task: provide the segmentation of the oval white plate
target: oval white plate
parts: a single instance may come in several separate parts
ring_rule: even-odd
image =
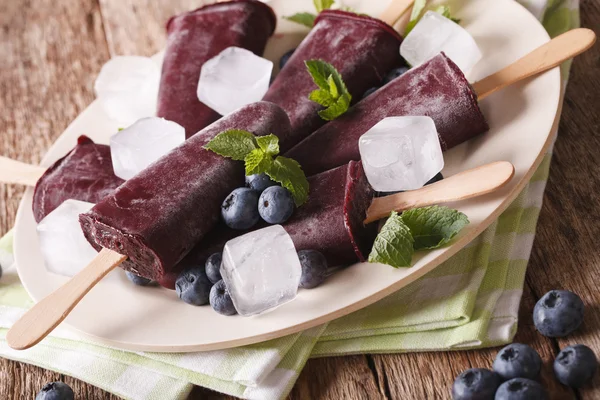
[[[301,290],[297,299],[269,313],[249,318],[220,316],[209,307],[192,307],[181,302],[173,291],[156,288],[140,288],[129,283],[121,270],[115,271],[91,290],[66,320],[67,324],[94,340],[114,347],[138,351],[174,351],[183,352],[220,349],[268,340],[315,326],[362,308],[405,286],[434,268],[457,252],[490,224],[513,200],[539,164],[552,139],[550,135],[559,108],[560,76],[557,68],[529,81],[510,87],[482,101],[482,107],[491,127],[489,132],[446,153],[444,175],[449,176],[461,171],[494,161],[507,160],[514,164],[517,173],[511,183],[498,192],[475,200],[452,205],[468,215],[472,222],[451,245],[443,249],[417,254],[413,268],[395,269],[384,265],[358,264],[339,272],[316,290]],[[477,41],[484,55],[483,59],[469,75],[470,81],[476,81],[516,60],[548,40],[548,35],[535,18],[514,0],[471,0],[452,4],[455,13]],[[26,289],[36,301],[46,296],[68,279],[46,271],[40,252],[31,209],[32,189],[28,189],[22,200],[16,222],[15,251],[19,274]],[[70,125],[49,151],[42,164],[47,166],[70,150],[80,134],[85,134],[102,143],[107,143],[111,134],[117,131],[118,124],[107,119],[99,104],[95,101]],[[266,55],[274,59],[300,40],[305,29],[284,21],[269,45]],[[312,9],[312,1],[275,0],[270,2],[276,9],[285,3],[285,14]],[[387,4],[386,0],[355,1],[359,10],[376,16]]]

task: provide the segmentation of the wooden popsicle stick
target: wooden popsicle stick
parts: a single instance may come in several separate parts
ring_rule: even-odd
[[[584,28],[574,29],[556,37],[510,65],[499,71],[477,82],[472,85],[475,92],[480,100],[501,89],[512,84],[551,69],[559,65],[565,61],[582,53],[589,49],[596,42],[596,35],[592,30]]]
[[[15,184],[30,186],[35,186],[40,177],[44,174],[46,168],[28,164],[0,156],[0,183]]]
[[[367,211],[366,215],[365,224],[387,217],[393,211],[401,212],[408,209],[422,207],[449,202],[468,199],[489,193],[503,186],[511,180],[515,170],[513,165],[505,160],[488,164],[462,172],[432,184],[416,190],[408,191],[374,199]]]
[[[6,337],[8,345],[13,349],[22,350],[29,348],[37,344],[61,323],[85,295],[106,275],[128,258],[109,249],[102,249],[90,264],[58,289],[37,303],[22,316],[12,327],[8,332]]]
[[[387,23],[388,25],[392,26],[414,5],[414,0],[392,0],[388,7],[380,14],[379,19]]]

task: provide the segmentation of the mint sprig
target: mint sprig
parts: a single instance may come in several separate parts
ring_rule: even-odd
[[[205,149],[212,151],[222,156],[245,162],[245,171],[246,175],[265,173],[273,180],[277,182],[290,191],[297,207],[303,204],[308,200],[309,185],[305,175],[300,166],[295,160],[278,155],[280,150],[277,136],[271,134],[263,136],[255,136],[251,133],[243,130],[232,129],[220,133],[204,146]]]
[[[410,266],[414,252],[413,244],[414,240],[410,230],[398,213],[393,211],[376,238],[368,258],[368,261],[372,263],[381,263],[389,265],[395,268],[406,267]]]
[[[422,17],[426,9],[427,0],[415,0],[412,11],[410,16],[409,21],[405,29],[404,38],[408,35],[416,25]],[[460,23],[460,19],[452,18],[450,8],[448,5],[441,5],[432,10],[451,20],[456,23]]]
[[[330,64],[321,60],[307,60],[305,62],[308,71],[318,88],[309,94],[309,99],[327,108],[323,110],[319,111],[319,116],[325,120],[330,121],[345,113],[349,108],[352,98],[339,72]]]
[[[326,9],[330,9],[334,3],[336,1],[334,0],[313,0],[314,5],[317,12],[319,13],[322,11]]]
[[[298,23],[309,28],[313,27],[317,16],[315,14],[307,12],[303,12],[301,13],[297,13],[293,15],[289,16],[284,16],[283,18],[292,22]]]

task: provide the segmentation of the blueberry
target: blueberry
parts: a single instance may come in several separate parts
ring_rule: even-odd
[[[74,400],[74,393],[72,389],[66,384],[62,382],[53,382],[51,383],[47,383],[36,396],[34,400]]]
[[[383,80],[383,85],[387,84],[388,83],[407,72],[409,68],[405,66],[401,66],[403,67],[399,67],[392,70],[387,74],[386,75]]]
[[[256,191],[260,194],[268,187],[277,185],[277,183],[271,180],[264,172],[260,174],[255,174],[246,176],[246,186]]]
[[[136,285],[141,286],[146,286],[155,284],[155,282],[149,279],[140,276],[133,273],[129,271],[126,271],[126,275],[129,280]]]
[[[199,306],[207,304],[209,301],[209,295],[212,284],[211,283],[206,275],[204,268],[198,267],[193,267],[182,272],[176,281],[176,291],[180,299],[189,304]]]
[[[589,347],[580,344],[578,345],[570,346],[563,349],[558,355],[554,363],[554,371],[557,378],[562,384],[573,387],[578,388],[582,386],[587,382],[592,379],[598,366],[598,362],[594,353]]]
[[[455,380],[452,389],[452,396],[453,400],[482,400],[493,399],[495,393],[501,382],[500,376],[487,369],[477,368],[472,368],[461,373]]]
[[[506,380],[514,378],[522,378],[535,379],[539,374],[542,363],[540,356],[534,349],[527,345],[518,343],[514,343],[508,345],[501,350],[496,357],[493,364],[493,370]]]
[[[440,172],[431,179],[426,183],[425,182],[425,186],[429,185],[442,180],[444,179],[442,174]]]
[[[369,96],[379,89],[379,87],[373,87],[368,89],[364,92],[362,98],[363,99]]]
[[[233,229],[245,230],[250,228],[256,224],[260,218],[257,207],[259,194],[254,190],[247,188],[237,188],[225,199],[221,207],[221,214],[227,226]]]
[[[293,54],[296,49],[294,48],[285,53],[280,59],[279,64],[279,68],[282,69],[287,63],[290,58]]]
[[[294,211],[294,201],[292,195],[287,189],[280,186],[273,186],[264,190],[260,197],[258,204],[258,211],[263,220],[271,224],[281,224],[288,220]]]
[[[501,384],[495,395],[495,400],[546,400],[548,397],[544,388],[537,382],[529,379],[521,378],[515,378]]]
[[[300,250],[298,255],[302,269],[302,273],[299,286],[303,288],[310,289],[320,285],[325,279],[328,266],[325,256],[317,250]]]
[[[219,280],[218,282],[214,284],[210,291],[210,304],[213,309],[220,314],[229,316],[237,314],[237,312],[233,304],[231,297],[223,280]]]
[[[569,291],[561,290],[552,290],[545,294],[535,305],[533,317],[535,328],[543,335],[549,337],[563,337],[573,332],[580,326],[583,321],[584,311],[584,305],[581,299],[575,294]]]
[[[207,276],[211,283],[215,284],[222,279],[220,271],[220,268],[222,260],[222,253],[214,253],[208,258],[205,264],[205,271]]]

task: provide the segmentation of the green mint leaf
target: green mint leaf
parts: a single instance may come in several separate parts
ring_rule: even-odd
[[[345,113],[348,109],[351,102],[352,98],[340,74],[332,65],[321,60],[309,60],[305,62],[308,70],[314,82],[322,91],[314,91],[309,94],[309,99],[327,108],[318,112],[322,119],[330,121]],[[328,91],[328,95],[324,93]]]
[[[324,10],[326,9],[330,9],[334,2],[334,0],[313,0],[314,5],[317,12],[319,13]]]
[[[332,98],[337,100],[339,97],[340,96],[338,88],[335,81],[333,77],[333,75],[330,75],[327,80],[329,87],[329,91],[332,97]]]
[[[334,99],[329,91],[321,89],[316,89],[308,95],[310,100],[319,104],[325,107],[329,107],[336,103],[336,100]]]
[[[273,180],[280,183],[284,187],[289,190],[293,197],[297,208],[308,200],[309,184],[307,179],[299,163],[292,159],[280,156],[278,156],[268,169],[264,172]]]
[[[418,22],[426,6],[428,0],[415,0],[411,14],[407,25],[405,30],[404,37],[406,37]]]
[[[280,150],[278,142],[279,141],[278,137],[272,134],[268,134],[270,135],[260,136],[256,137],[256,141],[260,149],[262,149],[266,154],[270,156],[274,156],[278,154]]]
[[[252,133],[242,130],[232,129],[220,133],[216,136],[203,147],[206,149],[212,151],[222,156],[231,158],[242,162],[250,152],[257,148],[256,139]]]
[[[302,13],[297,13],[293,15],[289,16],[284,16],[283,18],[290,21],[303,25],[311,29],[314,25],[315,20],[317,16],[311,13],[304,12]]]
[[[377,236],[370,254],[369,255],[368,261],[374,263],[381,263],[389,265],[395,268],[404,267],[410,267],[414,251],[413,244],[414,240],[410,230],[401,217],[397,212],[392,212],[388,219]]]
[[[327,121],[330,121],[335,119],[346,112],[350,105],[351,97],[349,94],[345,94],[339,98],[336,103],[330,106],[324,110],[319,111],[318,113],[321,118]]]
[[[435,11],[446,18],[447,18],[458,24],[460,23],[460,19],[454,18],[452,17],[451,12],[450,6],[446,5],[443,5],[436,8]]]
[[[250,175],[264,173],[270,169],[273,163],[273,158],[260,148],[259,148],[251,151],[245,158],[245,172],[248,177]]]
[[[459,211],[442,206],[431,206],[421,208],[413,209],[403,212],[401,217],[405,224],[409,227],[414,239],[414,250],[431,249],[439,248],[447,243],[467,225],[469,224],[469,220],[467,216]]]
[[[120,132],[126,128],[120,127],[118,128],[118,132]]]
[[[320,60],[306,60],[305,64],[315,84],[321,89],[329,91],[329,85],[327,79],[331,74],[328,70],[328,66],[334,68],[329,64]]]

